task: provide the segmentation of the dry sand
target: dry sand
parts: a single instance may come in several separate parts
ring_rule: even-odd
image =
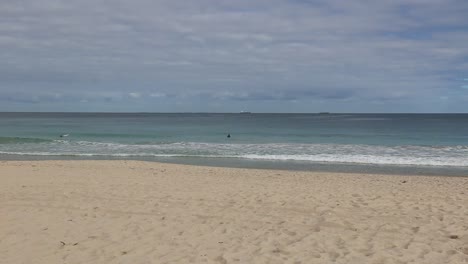
[[[131,161],[2,161],[0,167],[0,263],[264,263],[468,263],[468,177],[436,177],[342,174],[202,167]]]

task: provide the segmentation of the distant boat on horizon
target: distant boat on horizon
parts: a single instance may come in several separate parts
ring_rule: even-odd
[[[251,114],[251,112],[247,111],[241,111],[240,114]]]

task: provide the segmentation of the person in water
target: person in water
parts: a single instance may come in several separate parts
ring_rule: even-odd
[[[230,133],[228,133],[227,138],[230,138],[231,137]]]

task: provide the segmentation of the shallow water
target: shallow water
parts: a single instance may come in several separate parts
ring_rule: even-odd
[[[11,159],[15,157],[72,158],[94,158],[107,159],[124,158],[206,164],[227,164],[264,167],[270,163],[277,163],[282,168],[299,167],[308,168],[351,165],[417,168],[438,171],[444,168],[463,172],[468,170],[468,114],[169,114],[71,113],[0,113],[0,159]],[[68,133],[67,137],[59,136]]]

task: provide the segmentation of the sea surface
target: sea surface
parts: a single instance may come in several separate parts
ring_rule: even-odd
[[[195,164],[243,167],[351,171],[462,175],[468,177],[468,114],[254,114],[164,113],[0,113],[0,159],[133,159]]]

